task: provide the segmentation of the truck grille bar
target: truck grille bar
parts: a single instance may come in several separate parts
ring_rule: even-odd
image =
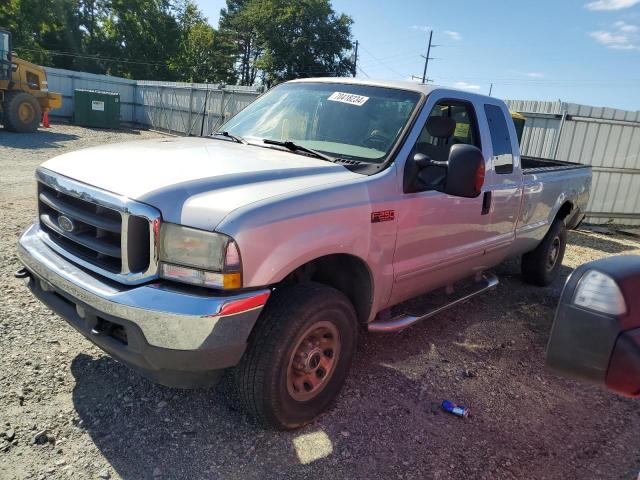
[[[160,220],[160,212],[149,206],[81,183],[41,168],[37,170],[39,223],[43,240],[54,250],[78,264],[109,278],[125,284],[136,284],[158,277],[158,258],[156,233]]]

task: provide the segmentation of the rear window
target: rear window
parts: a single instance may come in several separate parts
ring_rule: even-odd
[[[507,174],[513,172],[513,160],[511,140],[508,128],[503,111],[498,106],[486,104],[484,108],[488,123],[493,147],[494,165],[495,172],[499,174]]]

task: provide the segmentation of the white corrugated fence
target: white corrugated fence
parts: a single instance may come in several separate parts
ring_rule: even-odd
[[[570,103],[508,100],[509,109],[522,113],[527,119],[521,144],[522,154],[588,164],[594,169],[590,200],[587,208],[589,221],[595,223],[640,224],[640,111],[636,112],[599,107],[593,107]]]
[[[179,134],[194,135],[207,135],[229,118],[252,102],[261,93],[258,87],[228,86],[179,82],[144,81],[51,68],[46,68],[50,91],[60,92],[63,96],[63,104],[61,109],[53,110],[50,115],[72,119],[74,110],[73,99],[75,89],[99,90],[120,93],[121,121],[125,124],[141,126]]]

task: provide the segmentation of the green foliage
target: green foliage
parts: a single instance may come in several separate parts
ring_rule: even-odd
[[[175,58],[171,66],[172,70],[180,75],[181,79],[190,82],[204,82],[209,80],[220,81],[227,83],[235,83],[236,79],[233,50],[234,46],[225,35],[220,33],[210,26],[195,4],[187,0],[180,5],[177,17],[180,33],[179,54]]]
[[[227,0],[227,8],[221,11],[220,30],[227,33],[235,42],[240,81],[244,85],[254,84],[259,73],[264,84],[269,85],[294,78],[316,76],[343,76],[351,73],[353,65],[349,55],[352,48],[351,33],[352,19],[346,15],[337,15],[328,0]]]
[[[192,0],[0,0],[0,25],[13,31],[14,47],[21,58],[49,66],[142,79],[254,84],[260,81],[268,85],[296,77],[348,75],[353,67],[350,60],[352,19],[345,15],[336,15],[329,0],[227,0],[227,7],[221,11],[219,30],[213,28]]]

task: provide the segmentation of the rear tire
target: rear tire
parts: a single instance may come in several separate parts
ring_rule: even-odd
[[[42,115],[42,111],[40,105],[35,97],[25,92],[7,92],[3,106],[4,123],[5,129],[13,132],[24,133],[34,132],[38,129]]]
[[[562,220],[557,219],[552,223],[551,227],[537,248],[532,251],[527,253],[522,256],[521,269],[523,279],[528,283],[540,286],[546,286],[552,283],[558,275],[560,270],[566,247],[567,233],[565,225]]]
[[[245,411],[264,424],[282,430],[298,428],[310,422],[330,405],[340,391],[350,368],[357,344],[358,326],[354,308],[345,295],[332,288],[318,283],[308,282],[275,291],[261,315],[250,336],[248,348],[234,374],[238,397]]]

